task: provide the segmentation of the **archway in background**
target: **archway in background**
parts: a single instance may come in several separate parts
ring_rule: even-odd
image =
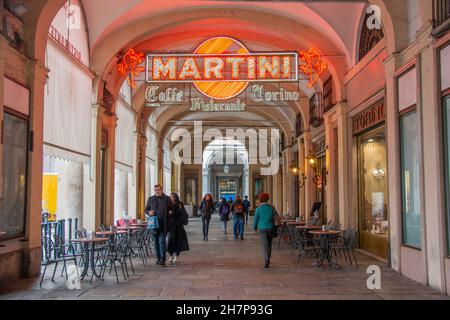
[[[240,140],[230,139],[225,138],[219,138],[209,143],[206,147],[203,153],[202,176],[203,180],[202,187],[202,194],[210,193],[218,200],[223,197],[235,199],[236,194],[243,196],[248,195],[249,187],[249,156],[247,148]]]

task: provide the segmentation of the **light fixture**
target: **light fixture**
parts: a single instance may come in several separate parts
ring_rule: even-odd
[[[230,167],[227,165],[225,165],[224,168],[224,173],[228,174],[230,171]]]
[[[383,179],[385,176],[385,170],[383,169],[378,165],[377,166],[373,171],[372,174],[375,178],[379,179]]]
[[[323,179],[321,175],[319,174],[318,173],[318,160],[314,155],[310,154],[306,159],[309,165],[313,171],[314,173],[313,180],[312,178],[313,183],[317,186],[321,186],[323,182]]]
[[[290,166],[291,173],[296,177],[298,177],[298,181],[296,181],[296,185],[298,188],[302,188],[305,184],[307,178],[303,172],[300,172],[300,168],[295,164],[294,164]]]

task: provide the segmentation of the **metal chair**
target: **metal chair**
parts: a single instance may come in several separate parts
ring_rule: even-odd
[[[349,261],[351,266],[352,264],[353,266],[352,255],[354,260],[356,267],[359,268],[358,262],[357,261],[355,252],[357,235],[357,230],[352,228],[344,230],[343,235],[335,237],[334,241],[330,244],[331,248],[335,254],[335,256],[337,252],[341,258],[343,253],[346,262]],[[352,254],[351,256],[350,251]]]
[[[68,278],[67,269],[67,261],[74,261],[76,267],[77,265],[77,255],[75,249],[71,243],[65,245],[62,238],[58,236],[54,235],[54,241],[48,237],[42,237],[41,244],[43,248],[44,256],[40,265],[45,267],[41,277],[40,285],[41,287],[48,266],[54,264],[55,266],[52,277],[52,281],[54,281],[54,277],[56,273],[58,265],[62,261],[63,265],[62,275],[65,271],[66,276],[66,280]]]
[[[301,237],[301,239],[299,245],[299,252],[297,260],[297,268],[301,259],[300,268],[301,270],[302,268],[305,256],[309,256],[312,255],[318,262],[319,258],[321,249],[319,239],[309,237],[306,231],[302,231],[304,232],[299,232]]]
[[[120,263],[124,280],[126,280],[129,275],[125,273],[126,267],[126,258],[123,253],[126,252],[128,245],[125,237],[113,243],[108,243],[108,247],[98,253],[101,253],[97,258],[96,266],[97,264],[100,268],[100,277],[103,278],[105,273],[108,266],[110,267],[110,273],[112,272],[112,268],[114,268],[117,283],[119,283],[116,262]],[[93,277],[92,273],[90,282],[92,283]]]

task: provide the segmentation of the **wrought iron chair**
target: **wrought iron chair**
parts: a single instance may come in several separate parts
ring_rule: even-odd
[[[101,278],[104,278],[104,275],[108,266],[110,267],[110,273],[112,272],[112,268],[114,268],[117,283],[119,283],[116,262],[120,263],[124,280],[126,280],[128,275],[128,270],[125,274],[126,266],[126,257],[124,254],[128,247],[127,241],[125,237],[124,237],[119,240],[115,242],[110,242],[107,247],[103,250],[98,252],[101,253],[98,255],[96,265],[100,266],[100,274]],[[90,282],[92,283],[93,277],[92,273]]]
[[[297,260],[297,266],[298,268],[300,262],[300,269],[302,269],[303,264],[305,256],[312,256],[318,261],[320,256],[321,248],[319,239],[309,237],[307,232],[306,231],[303,231],[299,232],[301,239],[300,237],[299,248],[299,252]]]
[[[351,228],[344,231],[342,236],[335,237],[335,240],[330,244],[331,248],[335,254],[335,256],[337,252],[342,259],[342,254],[343,254],[346,262],[349,261],[351,266],[352,264],[353,266],[352,255],[354,260],[356,267],[359,268],[357,261],[355,252],[357,236],[357,229]]]
[[[62,275],[65,270],[66,278],[68,278],[67,269],[67,261],[74,261],[76,267],[77,265],[77,255],[75,249],[71,243],[65,245],[62,238],[58,236],[54,235],[54,241],[48,237],[42,237],[41,242],[43,249],[44,255],[40,266],[44,266],[44,270],[41,277],[40,285],[41,287],[48,266],[53,264],[55,265],[52,277],[52,281],[54,281],[54,277],[56,273],[58,265],[62,261],[63,265]]]

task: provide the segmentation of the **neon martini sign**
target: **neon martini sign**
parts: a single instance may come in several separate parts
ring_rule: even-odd
[[[320,75],[327,69],[327,65],[322,61],[320,51],[315,48],[298,52],[250,52],[241,42],[229,37],[213,37],[200,44],[193,53],[158,53],[150,52],[145,55],[145,68],[141,68],[143,53],[131,52],[132,58],[128,52],[118,65],[118,71],[127,76],[131,86],[135,87],[134,80],[144,71],[147,86],[174,84],[172,85],[192,84],[202,95],[215,100],[228,100],[236,97],[243,93],[251,83],[299,83],[299,72],[309,77],[308,87],[312,87],[318,80]],[[135,61],[136,67],[131,63]],[[125,67],[124,62],[128,62]]]

